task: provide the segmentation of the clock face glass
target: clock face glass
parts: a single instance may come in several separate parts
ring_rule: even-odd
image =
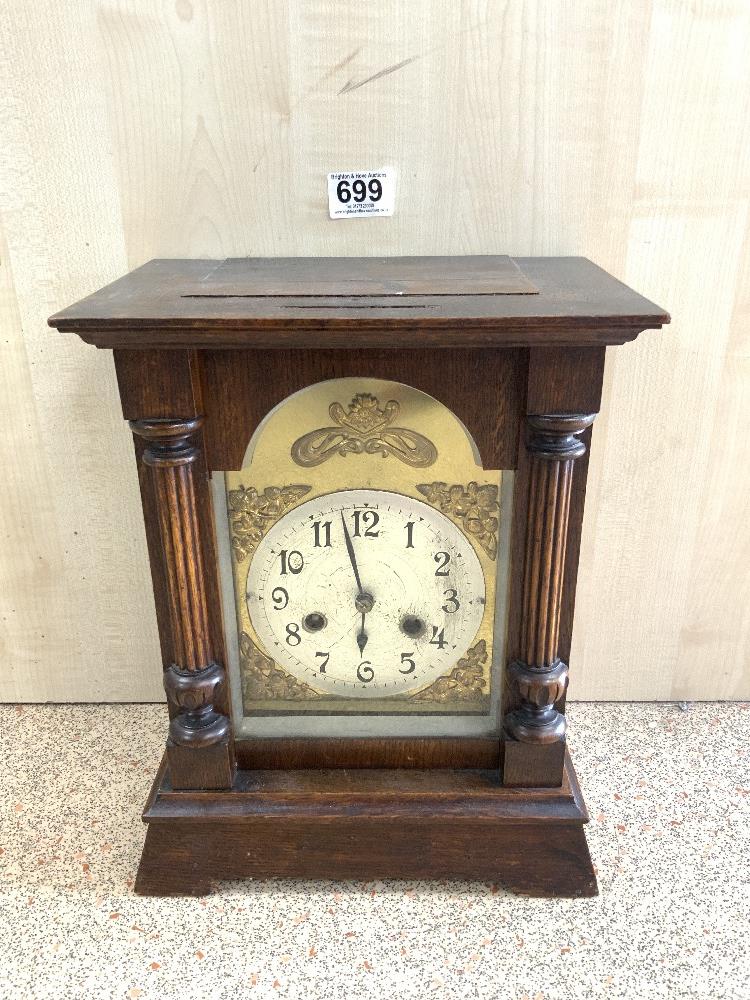
[[[483,568],[471,542],[449,518],[424,502],[394,492],[369,489],[337,491],[304,503],[279,519],[258,546],[247,575],[246,599],[250,620],[265,650],[293,677],[326,694],[367,699],[410,695],[433,683],[463,657],[475,639],[485,613],[486,591]]]
[[[416,737],[497,734],[499,722],[500,682],[506,630],[512,471],[485,469],[469,431],[442,402],[402,383],[359,377],[318,382],[280,401],[256,429],[237,468],[212,477],[228,660],[235,729],[240,737]]]

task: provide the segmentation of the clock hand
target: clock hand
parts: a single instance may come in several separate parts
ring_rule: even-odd
[[[372,609],[373,601],[372,597],[364,591],[359,573],[353,546],[344,515],[342,510],[341,516],[346,546],[359,592],[354,604],[362,616],[360,629],[356,638],[361,657],[368,641],[368,636],[365,630],[366,613]]]
[[[362,611],[362,617],[361,628],[356,638],[358,647],[361,655],[363,655],[368,639],[368,635],[365,631],[365,622],[366,612]]]
[[[353,546],[346,523],[343,510],[341,516],[345,539],[345,543],[360,595],[364,594],[364,590],[362,586]]]

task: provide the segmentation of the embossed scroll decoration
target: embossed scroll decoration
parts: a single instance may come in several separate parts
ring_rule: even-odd
[[[391,399],[381,408],[378,398],[366,392],[355,396],[346,409],[338,402],[333,402],[328,409],[334,425],[316,429],[303,435],[294,442],[291,449],[292,458],[299,466],[310,467],[320,465],[336,455],[344,457],[350,454],[378,454],[385,458],[392,455],[405,464],[415,467],[428,467],[437,459],[437,450],[434,444],[422,434],[404,427],[392,426],[400,411],[400,403]]]
[[[232,548],[236,559],[240,562],[253,552],[266,532],[285,511],[311,490],[309,485],[289,485],[281,487],[270,486],[261,492],[252,487],[241,486],[227,493],[228,518],[230,523]]]
[[[485,689],[487,685],[483,667],[487,660],[487,648],[485,640],[480,640],[477,644],[469,649],[466,654],[448,674],[440,677],[427,688],[413,696],[412,701],[427,701],[443,703],[452,703],[458,701],[479,701],[487,696]]]
[[[417,488],[433,506],[452,518],[471,536],[476,539],[490,558],[495,561],[497,554],[497,537],[499,521],[500,506],[498,497],[499,489],[497,485],[491,484],[480,485],[473,481],[466,486],[458,484],[451,485],[441,482],[418,484]]]
[[[290,675],[271,658],[261,651],[245,631],[240,634],[239,645],[243,694],[244,702],[268,700],[314,700],[321,697],[313,688]]]

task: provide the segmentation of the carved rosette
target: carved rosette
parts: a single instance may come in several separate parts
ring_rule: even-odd
[[[499,486],[492,484],[479,484],[473,480],[466,485],[457,484],[451,485],[441,482],[418,484],[417,488],[430,504],[453,519],[466,533],[477,540],[487,554],[492,560],[496,560],[498,543],[497,539],[500,511],[499,496]]]
[[[227,739],[230,732],[230,720],[214,708],[218,692],[225,680],[225,671],[213,658],[207,599],[205,588],[203,550],[200,533],[195,484],[195,464],[201,454],[198,443],[203,417],[188,419],[143,419],[130,422],[133,432],[148,441],[143,453],[143,463],[152,469],[155,496],[167,584],[174,662],[164,673],[164,685],[171,705],[178,710],[170,722],[170,737],[177,746],[208,747]]]
[[[435,445],[422,434],[405,427],[391,426],[400,412],[400,404],[392,399],[381,408],[378,398],[366,392],[355,396],[346,410],[339,402],[330,403],[329,414],[335,426],[317,428],[294,441],[290,452],[296,464],[305,467],[315,467],[337,455],[343,457],[352,454],[380,455],[384,458],[392,456],[412,467],[426,467],[434,463],[438,454]]]
[[[520,707],[505,717],[504,723],[507,734],[520,742],[543,744],[565,739],[565,717],[554,707],[566,691],[568,675],[567,666],[558,658],[559,630],[571,489],[574,461],[585,453],[586,447],[579,437],[593,422],[595,414],[531,415],[527,419],[527,448],[531,455],[523,590],[521,658],[508,666],[509,679],[517,685],[521,701]]]
[[[253,552],[267,531],[284,512],[310,491],[310,485],[293,484],[281,487],[268,486],[261,493],[253,487],[242,486],[227,493],[227,506],[231,532],[231,544],[236,561],[240,562]]]

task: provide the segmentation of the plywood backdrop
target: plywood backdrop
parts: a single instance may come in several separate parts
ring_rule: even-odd
[[[143,700],[161,698],[159,657],[129,432],[119,417],[111,356],[45,328],[47,315],[153,256],[473,254],[585,254],[673,312],[673,326],[609,353],[604,412],[595,429],[572,667],[572,697],[602,699],[694,699],[750,697],[750,447],[748,440],[750,357],[750,164],[750,3],[746,0],[497,0],[131,0],[5,0],[0,6],[0,225],[0,469],[0,698],[8,700]],[[392,219],[329,221],[324,197],[326,171],[387,166],[399,170],[396,212]]]

